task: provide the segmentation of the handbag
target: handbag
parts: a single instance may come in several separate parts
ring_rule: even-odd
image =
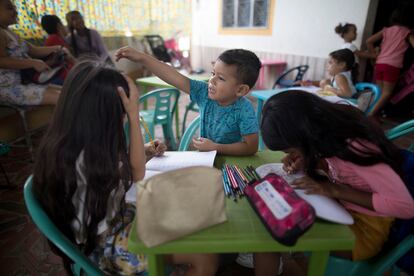
[[[294,245],[299,237],[303,234],[313,225],[315,218],[315,210],[310,204],[297,195],[295,191],[290,186],[282,177],[273,173],[271,173],[262,178],[243,188],[249,202],[264,224],[267,229],[274,239],[283,244],[290,246]]]
[[[207,167],[188,167],[156,175],[148,179],[138,182],[137,187],[137,202],[136,206],[137,210],[136,225],[138,238],[148,247],[153,247],[182,237],[196,232],[206,228],[227,221],[221,171],[216,169]]]

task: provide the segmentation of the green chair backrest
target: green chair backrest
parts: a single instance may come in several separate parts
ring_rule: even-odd
[[[386,132],[387,137],[391,140],[396,139],[402,136],[410,133],[414,133],[414,119],[402,123],[391,129]]]
[[[46,237],[50,241],[63,253],[75,263],[72,266],[72,272],[76,275],[104,275],[104,272],[100,270],[98,266],[86,257],[65,235],[63,235],[50,219],[34,195],[32,188],[32,176],[29,176],[24,187],[24,198],[26,205],[26,207],[34,223]]]
[[[369,113],[376,104],[381,96],[381,92],[380,88],[376,84],[364,82],[359,82],[361,83],[356,83],[355,87],[358,92],[360,92],[366,90],[370,90],[373,94],[374,98],[371,101],[369,105],[365,111],[365,114],[369,114]]]
[[[386,130],[386,135],[388,138],[388,139],[392,140],[396,139],[400,137],[411,133],[414,134],[414,119],[407,121],[387,131]],[[414,142],[407,150],[414,151]]]
[[[402,256],[411,249],[414,248],[414,236],[412,233],[402,241],[394,248],[388,252],[380,254],[368,260],[360,261],[353,261],[346,259],[331,256],[329,258],[328,265],[326,271],[325,276],[357,276],[362,275],[377,276],[381,276],[397,262],[401,256]]]
[[[139,98],[139,102],[142,103],[146,102],[149,98],[155,98],[155,104],[154,113],[153,124],[163,124],[172,121],[173,116],[172,115],[176,110],[180,93],[176,88],[163,88],[161,89],[157,89],[143,95]]]
[[[11,150],[10,149],[9,145],[1,141],[0,142],[0,155],[2,155],[7,153]]]
[[[184,151],[188,150],[190,143],[191,145],[191,140],[194,135],[196,132],[200,127],[200,116],[198,115],[189,125],[186,129],[186,130],[182,136],[181,139],[178,149],[178,151]]]

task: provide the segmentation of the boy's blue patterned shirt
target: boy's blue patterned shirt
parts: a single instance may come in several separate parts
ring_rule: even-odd
[[[198,104],[200,111],[200,136],[221,144],[229,144],[243,141],[242,136],[250,134],[258,133],[258,122],[251,102],[246,97],[241,97],[232,104],[227,106],[221,106],[215,101],[208,98],[208,83],[194,80],[190,80],[190,99]]]

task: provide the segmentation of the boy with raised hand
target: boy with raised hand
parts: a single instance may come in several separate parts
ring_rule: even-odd
[[[201,151],[217,150],[218,154],[231,155],[251,155],[258,151],[258,122],[251,102],[245,97],[254,85],[258,77],[261,63],[257,56],[253,52],[242,49],[234,49],[223,52],[216,60],[208,83],[191,79],[183,75],[170,66],[146,54],[127,46],[116,51],[116,59],[126,58],[133,61],[142,63],[147,69],[169,84],[190,95],[191,100],[196,102],[200,109],[200,139],[193,139],[194,146]]]

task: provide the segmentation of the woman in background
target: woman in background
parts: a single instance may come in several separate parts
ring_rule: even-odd
[[[71,11],[66,14],[66,18],[68,26],[70,33],[66,40],[71,47],[73,51],[75,57],[85,56],[97,56],[101,61],[108,62],[112,63],[107,50],[100,35],[96,30],[88,28],[85,25],[83,17],[79,11]]]

